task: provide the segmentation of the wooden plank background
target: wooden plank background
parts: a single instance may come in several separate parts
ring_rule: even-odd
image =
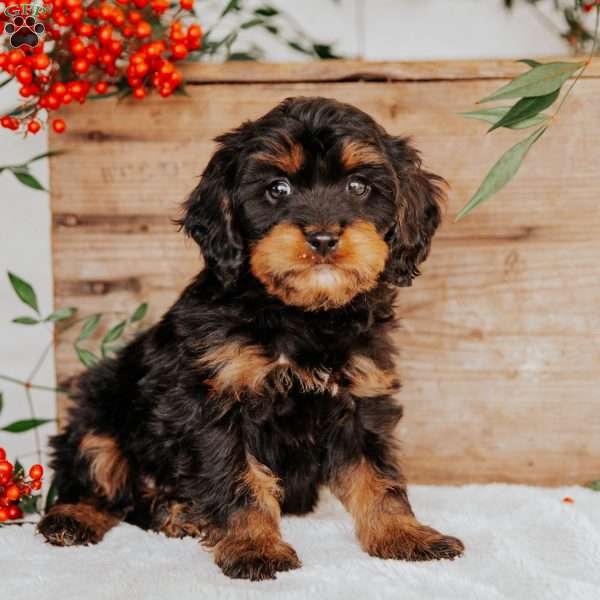
[[[451,188],[448,218],[435,241],[432,254],[413,288],[401,289],[398,311],[404,324],[398,334],[405,417],[400,428],[409,478],[415,482],[455,483],[499,481],[544,484],[577,483],[600,477],[600,230],[598,149],[600,145],[600,69],[594,65],[576,88],[563,115],[538,144],[514,184],[458,225],[451,222],[496,158],[525,133],[502,130],[485,137],[485,125],[457,116],[524,68],[508,62],[400,63],[333,62],[304,65],[197,65],[187,68],[189,97],[93,102],[65,111],[68,132],[51,136],[51,149],[68,148],[68,154],[51,159],[51,195],[53,219],[53,255],[56,306],[77,305],[83,313],[132,310],[140,301],[150,301],[150,321],[157,319],[201,265],[195,244],[184,239],[170,222],[213,151],[213,137],[249,118],[258,117],[288,95],[321,95],[353,103],[375,116],[391,133],[411,134],[424,155],[426,166],[448,178]],[[68,336],[57,344],[56,361],[60,380],[80,370]]]

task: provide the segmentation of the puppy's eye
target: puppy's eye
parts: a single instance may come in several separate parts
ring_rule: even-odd
[[[287,196],[291,195],[291,187],[290,183],[286,180],[277,180],[272,182],[267,189],[267,193],[269,197],[275,200],[278,200]]]
[[[370,186],[362,180],[355,178],[353,178],[348,181],[347,188],[348,192],[355,196],[363,196],[367,194],[370,190]]]

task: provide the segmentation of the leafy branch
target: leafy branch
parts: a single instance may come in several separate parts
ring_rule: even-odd
[[[261,49],[255,46],[242,50],[235,47],[241,34],[246,31],[258,28],[263,30],[295,51],[315,59],[334,59],[340,57],[334,53],[332,45],[314,39],[291,15],[280,8],[271,4],[265,4],[252,9],[247,8],[243,0],[230,0],[221,12],[217,20],[205,33],[202,48],[190,54],[189,60],[200,60],[223,53],[225,60],[230,61],[238,60],[249,61],[257,60],[263,57],[263,53]],[[236,18],[230,30],[221,37],[217,38],[215,32],[218,27],[227,17],[232,15]]]
[[[593,43],[588,60],[584,62],[555,62],[543,64],[530,60],[521,60],[531,68],[492,94],[480,100],[479,104],[506,99],[519,99],[511,106],[503,106],[462,113],[464,117],[482,120],[491,124],[488,133],[500,128],[521,129],[539,126],[532,134],[509,149],[492,167],[475,193],[464,207],[457,213],[456,221],[460,220],[507,185],[517,173],[531,148],[544,134],[556,119],[563,106],[591,62],[596,51],[600,20],[600,5],[597,5]],[[548,115],[542,112],[553,105],[559,98],[561,90],[568,80],[574,78],[552,115]]]
[[[57,420],[53,418],[39,418],[36,414],[32,391],[42,391],[67,395],[70,391],[62,387],[39,384],[33,382],[47,358],[54,343],[64,332],[78,324],[82,324],[74,345],[74,349],[80,361],[87,368],[97,363],[99,358],[91,349],[82,347],[81,343],[89,339],[96,331],[102,319],[111,314],[117,314],[120,320],[109,329],[100,342],[100,352],[103,357],[108,357],[119,350],[121,344],[120,340],[132,326],[138,327],[147,312],[148,304],[141,303],[130,316],[119,313],[97,313],[88,317],[76,319],[77,309],[73,307],[60,308],[44,316],[41,312],[36,292],[31,284],[15,274],[8,271],[8,278],[14,292],[24,305],[31,309],[32,314],[17,317],[11,322],[23,326],[42,326],[48,329],[50,340],[38,357],[32,369],[24,380],[0,373],[0,380],[22,387],[25,393],[29,414],[28,418],[14,421],[0,428],[0,432],[19,433],[33,431],[35,437],[36,455],[41,463],[41,444],[38,427]],[[0,415],[4,404],[4,396],[0,391]]]
[[[8,165],[0,166],[0,174],[4,171],[8,171],[12,173],[19,182],[33,189],[43,191],[47,191],[35,176],[30,172],[30,165],[35,162],[49,157],[59,155],[64,153],[64,151],[57,150],[55,151],[51,151],[35,156],[24,163],[13,165]]]
[[[571,47],[575,53],[585,53],[592,43],[595,37],[586,18],[586,14],[592,11],[597,4],[596,0],[553,0],[552,9],[561,16],[564,24],[561,26],[540,7],[541,0],[519,0],[529,5],[534,9],[537,16],[546,27],[559,34]],[[515,6],[517,0],[504,0],[505,7],[510,10]]]

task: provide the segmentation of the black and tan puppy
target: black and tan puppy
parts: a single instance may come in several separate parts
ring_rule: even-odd
[[[397,286],[408,286],[417,274],[440,220],[441,178],[422,170],[419,155],[404,138],[390,136],[366,114],[349,105],[321,98],[290,98],[259,119],[218,138],[219,146],[186,204],[181,226],[201,247],[206,266],[159,323],[130,343],[115,360],[106,360],[80,377],[68,428],[52,440],[59,501],[39,523],[39,530],[53,545],[93,544],[121,520],[174,536],[195,535],[213,549],[216,562],[230,577],[262,579],[301,565],[294,549],[282,539],[279,526],[281,513],[303,514],[314,509],[321,486],[328,486],[353,516],[360,545],[372,556],[408,560],[454,558],[464,550],[461,542],[420,524],[411,511],[392,433],[403,412],[392,396],[398,391],[390,333],[394,326],[393,303]]]

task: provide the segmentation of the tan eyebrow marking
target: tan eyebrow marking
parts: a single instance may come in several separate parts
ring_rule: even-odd
[[[287,174],[293,175],[299,172],[304,162],[304,152],[302,146],[295,142],[291,142],[288,149],[280,143],[273,146],[272,150],[260,152],[253,155],[255,159],[269,163],[275,166]]]
[[[355,140],[351,140],[344,143],[341,154],[341,163],[345,170],[350,170],[363,165],[381,165],[386,162],[384,157],[378,148],[371,144],[364,142]]]

